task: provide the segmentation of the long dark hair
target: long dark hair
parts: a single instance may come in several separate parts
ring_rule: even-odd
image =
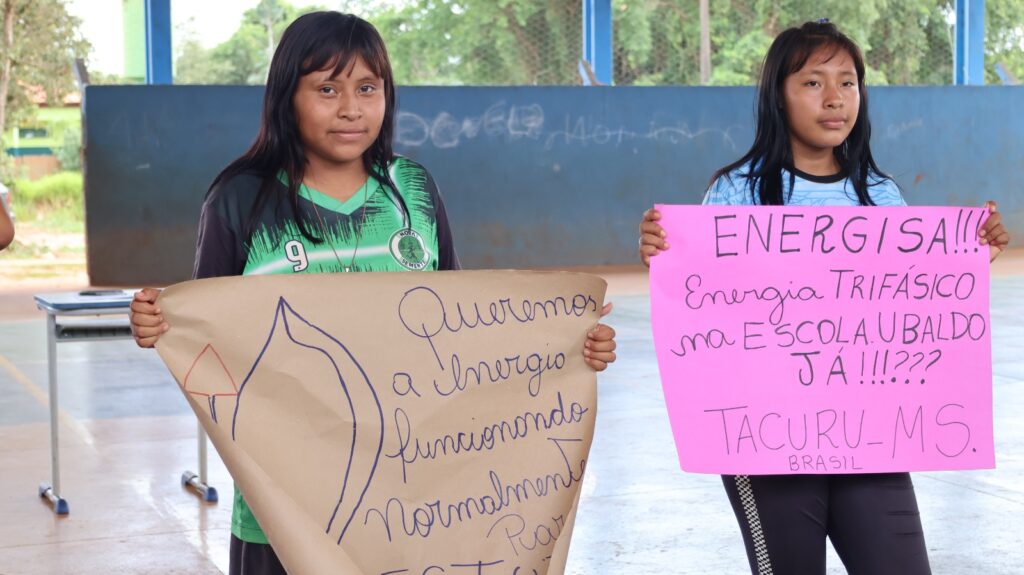
[[[224,181],[243,173],[255,174],[262,179],[262,185],[250,215],[247,239],[254,230],[262,207],[275,195],[277,174],[283,170],[287,177],[287,200],[291,205],[300,231],[308,239],[317,243],[323,240],[313,236],[306,221],[300,215],[298,193],[305,174],[306,156],[298,130],[293,97],[301,76],[333,66],[333,73],[338,74],[345,70],[357,55],[383,81],[386,104],[382,127],[376,141],[363,155],[363,164],[370,176],[389,189],[394,189],[387,168],[393,157],[393,131],[396,103],[393,73],[383,39],[370,23],[356,16],[331,11],[309,13],[299,17],[287,27],[273,56],[269,70],[258,134],[248,151],[228,165],[213,181],[211,189]]]
[[[844,50],[853,59],[857,74],[860,99],[858,117],[844,144],[833,149],[836,160],[853,185],[860,205],[874,205],[868,188],[888,178],[875,163],[869,145],[871,131],[868,113],[868,98],[864,81],[865,69],[863,57],[858,46],[831,22],[806,22],[801,27],[787,29],[774,40],[765,58],[759,79],[755,139],[749,151],[738,160],[718,170],[712,178],[712,183],[720,177],[731,177],[729,173],[749,164],[747,171],[739,175],[746,178],[753,202],[763,205],[783,205],[788,198],[783,193],[782,169],[788,169],[790,174],[789,190],[791,194],[795,180],[793,155],[784,102],[784,84],[786,77],[800,70],[815,51],[823,48],[831,51],[830,58]]]

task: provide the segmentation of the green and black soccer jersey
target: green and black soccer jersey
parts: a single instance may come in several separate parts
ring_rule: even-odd
[[[268,199],[254,211],[263,180],[256,175],[242,174],[220,183],[209,191],[202,208],[193,277],[197,279],[222,276],[359,271],[396,271],[455,270],[460,268],[443,202],[434,181],[424,167],[406,158],[396,157],[388,169],[396,189],[389,189],[373,177],[347,201],[341,202],[305,186],[300,188],[299,211],[312,234],[323,241],[311,241],[302,234],[296,222],[283,175],[268,183],[272,188]],[[232,535],[245,542],[267,544],[267,539],[240,493],[236,488],[232,518]]]
[[[220,184],[209,192],[202,209],[193,278],[246,275],[359,271],[452,270],[459,267],[445,210],[435,183],[424,167],[406,158],[396,157],[388,171],[397,189],[390,189],[373,177],[347,201],[341,202],[306,186],[300,188],[299,211],[308,228],[320,242],[309,240],[300,232],[282,175],[273,185],[272,199],[261,204],[257,214],[252,213],[263,180],[254,175],[238,175]]]

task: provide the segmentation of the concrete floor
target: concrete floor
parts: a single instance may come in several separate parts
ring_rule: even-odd
[[[186,403],[154,353],[138,349],[130,341],[60,344],[63,493],[70,503],[71,515],[57,518],[36,494],[38,483],[49,476],[45,341],[42,317],[21,304],[0,301],[6,320],[0,324],[0,574],[215,574],[227,571],[231,479],[211,449],[210,481],[222,492],[221,504],[206,504],[179,486],[181,471],[196,468],[195,424]],[[678,467],[659,382],[651,338],[645,276],[615,273],[610,277],[616,309],[609,320],[619,332],[620,359],[600,380],[600,412],[567,571],[572,574],[627,573],[631,575],[729,573],[748,573],[738,528],[718,477],[682,473]],[[1024,275],[1002,275],[993,279],[992,300],[997,470],[914,474],[934,573],[1024,574],[1024,323]],[[845,572],[834,554],[829,555],[829,573]]]

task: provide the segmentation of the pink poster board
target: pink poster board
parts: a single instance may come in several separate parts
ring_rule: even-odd
[[[650,278],[652,325],[661,378],[682,469],[690,472],[736,474],[860,473],[994,468],[988,248],[978,243],[977,232],[987,212],[981,208],[929,207],[741,207],[659,205],[670,249],[651,259]]]

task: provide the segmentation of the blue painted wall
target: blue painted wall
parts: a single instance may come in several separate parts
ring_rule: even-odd
[[[435,176],[445,197],[462,262],[471,268],[585,265],[635,263],[636,229],[641,212],[655,202],[698,203],[713,170],[745,152],[753,136],[753,88],[595,87],[401,88],[396,133],[397,150],[425,164]],[[255,87],[169,86],[89,86],[85,95],[86,221],[90,278],[97,284],[170,283],[190,276],[199,208],[208,183],[225,164],[245,150],[255,135],[263,89]],[[871,92],[873,147],[881,167],[895,176],[911,205],[979,205],[986,199],[997,199],[1016,238],[1024,237],[1024,116],[1006,112],[1017,108],[1024,94],[1023,87],[874,88]]]

